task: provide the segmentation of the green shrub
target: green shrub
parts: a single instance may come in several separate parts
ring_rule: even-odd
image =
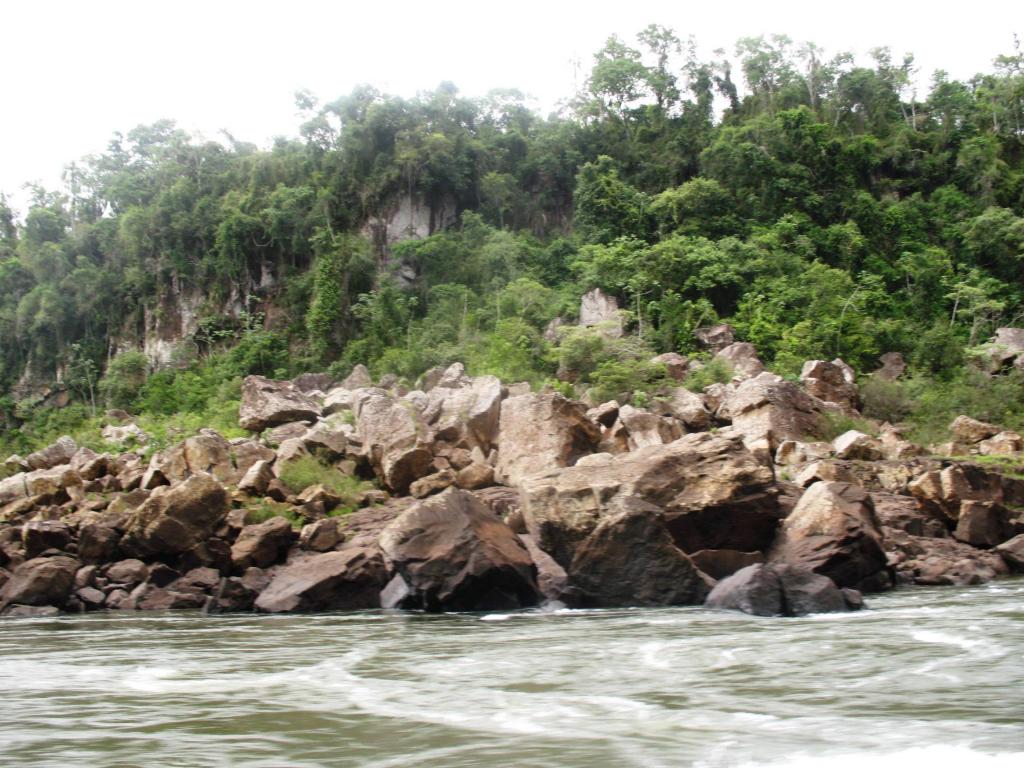
[[[126,409],[131,408],[140,390],[145,382],[148,370],[148,360],[143,352],[133,350],[120,353],[111,360],[104,375],[98,385],[100,394],[108,407]]]
[[[821,420],[820,434],[814,436],[829,442],[848,431],[855,430],[870,435],[875,435],[877,431],[872,423],[866,419],[849,415],[850,414],[829,412],[825,414]]]
[[[599,364],[590,378],[592,385],[592,394],[596,401],[601,402],[613,399],[624,401],[632,400],[639,405],[634,399],[634,392],[641,394],[641,400],[645,400],[647,391],[655,390],[668,383],[665,366],[645,360],[608,360]]]
[[[889,381],[876,376],[866,377],[859,387],[862,406],[861,411],[865,417],[895,424],[905,419],[914,412],[914,400],[906,390],[905,385],[897,381]]]
[[[714,358],[707,362],[699,369],[688,374],[683,383],[684,387],[693,392],[701,393],[705,387],[715,383],[728,383],[734,375],[734,369],[728,361],[720,358]]]

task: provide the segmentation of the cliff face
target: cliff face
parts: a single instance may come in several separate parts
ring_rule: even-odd
[[[153,369],[165,368],[190,352],[203,319],[213,317],[237,319],[245,312],[262,312],[269,326],[287,321],[276,308],[277,292],[280,286],[279,265],[271,261],[263,261],[241,279],[228,287],[227,296],[213,293],[210,286],[175,275],[157,298],[152,299],[127,319],[117,334],[108,339],[108,357],[130,350],[143,351]],[[393,245],[406,240],[425,238],[455,224],[458,216],[457,202],[451,195],[432,202],[417,194],[405,194],[396,198],[377,213],[370,214],[359,233],[371,243],[377,263],[383,268],[391,268],[403,287],[410,287],[418,276],[412,265],[389,263]],[[62,406],[68,403],[69,395],[65,387],[66,373],[61,366],[51,369],[39,365],[30,357],[12,393],[19,399],[39,398],[48,405]]]

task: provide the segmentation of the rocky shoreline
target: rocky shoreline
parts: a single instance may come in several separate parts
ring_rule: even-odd
[[[828,414],[857,414],[858,392],[853,371],[841,361],[808,361],[798,383],[764,371],[752,346],[710,336],[706,343],[736,371],[733,381],[693,393],[680,386],[666,389],[645,408],[611,402],[592,405],[487,376],[469,378],[460,364],[429,372],[408,392],[392,376],[375,383],[361,366],[339,385],[326,375],[305,375],[291,381],[246,378],[238,423],[253,436],[229,440],[209,429],[145,460],[137,450],[98,454],[65,437],[33,455],[6,459],[9,476],[0,482],[0,615],[11,617],[105,610],[203,609],[208,612],[304,612],[382,608],[452,611],[514,610],[547,602],[586,607],[700,605],[770,616],[857,609],[862,595],[904,584],[972,584],[1024,569],[1024,480],[972,461],[971,453],[1020,456],[1021,436],[961,416],[952,426],[951,459],[910,443],[891,425],[879,425],[877,438],[852,430],[827,443],[814,440]],[[289,464],[309,457],[366,483],[349,510],[335,490],[315,483],[297,493],[280,479]],[[146,440],[125,413],[103,433],[111,441]],[[680,381],[693,364],[677,354],[657,359]],[[877,375],[899,375],[899,361],[891,358]]]

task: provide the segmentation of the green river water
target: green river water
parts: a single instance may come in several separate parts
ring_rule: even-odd
[[[428,616],[380,612],[307,616],[203,616],[188,613],[104,615],[0,621],[0,766],[120,767],[125,766],[360,766],[570,766],[579,768],[780,765],[807,766],[1024,766],[1024,579],[966,588],[906,589],[871,598],[867,612],[791,619],[768,619],[689,608]]]

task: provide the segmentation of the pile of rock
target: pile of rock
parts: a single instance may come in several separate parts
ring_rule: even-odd
[[[548,599],[579,606],[707,605],[783,615],[859,607],[859,591],[878,591],[900,583],[975,583],[1021,568],[1024,561],[1024,482],[987,468],[947,458],[928,458],[896,428],[878,424],[878,437],[854,429],[829,442],[818,438],[831,416],[858,417],[859,393],[853,371],[842,361],[807,361],[799,383],[763,371],[752,347],[735,341],[730,328],[721,326],[700,332],[709,348],[733,364],[734,380],[696,392],[668,386],[644,408],[614,401],[589,405],[487,376],[469,377],[461,363],[428,372],[411,391],[390,376],[375,383],[360,365],[340,384],[323,374],[282,382],[254,376],[245,380],[239,422],[254,435],[231,441],[209,429],[144,459],[140,453],[98,454],[65,437],[26,458],[9,457],[0,486],[0,614],[14,616],[96,610],[308,611],[389,608],[460,611],[522,608]],[[288,488],[283,479],[292,463],[309,458],[376,486],[345,500],[331,487]],[[980,453],[1020,454],[1012,434],[962,416],[951,428],[956,442]],[[691,363],[679,355],[657,359],[678,383]]]

